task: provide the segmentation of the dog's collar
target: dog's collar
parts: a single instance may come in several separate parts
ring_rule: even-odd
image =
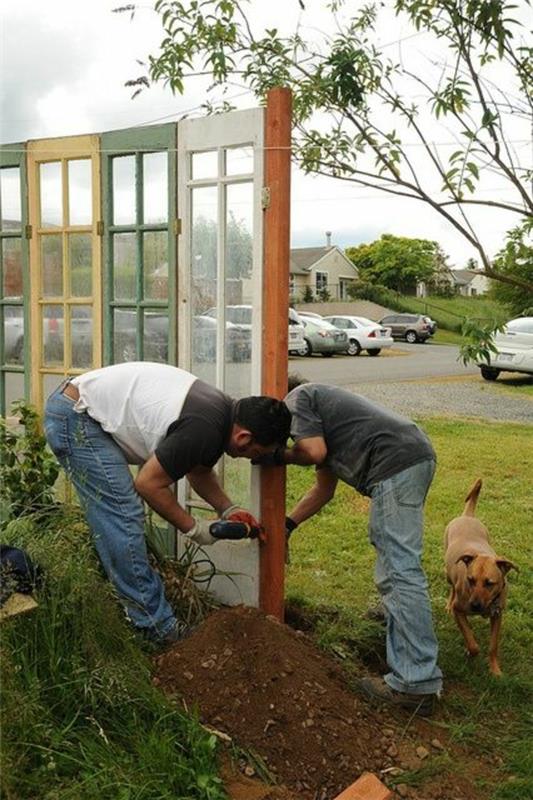
[[[488,610],[490,617],[496,617],[500,615],[502,610],[499,600],[501,595],[503,591],[503,587],[492,601]]]

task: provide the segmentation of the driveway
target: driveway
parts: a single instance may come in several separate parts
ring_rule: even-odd
[[[471,365],[466,367],[458,360],[459,347],[450,345],[438,345],[430,343],[410,345],[402,342],[395,343],[389,351],[385,350],[377,357],[370,357],[365,353],[358,357],[337,356],[327,359],[320,356],[314,356],[310,358],[289,358],[289,372],[296,372],[305,376],[308,380],[343,386],[359,381],[368,382],[381,382],[440,376],[458,376],[479,375],[479,369]]]
[[[533,379],[526,376],[510,376],[493,384],[482,380],[478,367],[465,367],[457,361],[458,347],[431,345],[402,345],[388,356],[326,359],[318,358],[290,359],[288,372],[296,372],[308,380],[342,386],[406,416],[413,417],[452,416],[499,421],[511,421],[533,424],[533,395],[520,394],[512,389],[533,384]]]

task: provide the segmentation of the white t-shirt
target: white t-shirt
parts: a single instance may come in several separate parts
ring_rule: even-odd
[[[187,371],[165,364],[146,362],[128,362],[90,371],[73,379],[72,384],[78,389],[80,396],[74,407],[78,413],[86,412],[111,435],[125,454],[130,464],[142,464],[150,457],[167,433],[169,426],[179,418],[184,402],[191,387],[197,378]]]

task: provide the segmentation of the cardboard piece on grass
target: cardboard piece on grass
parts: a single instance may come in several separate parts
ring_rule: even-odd
[[[0,623],[6,619],[20,614],[29,612],[38,607],[37,603],[31,595],[15,592],[10,596],[0,608]]]
[[[388,800],[393,797],[392,793],[374,774],[366,772],[362,774],[359,779],[340,794],[333,800]]]

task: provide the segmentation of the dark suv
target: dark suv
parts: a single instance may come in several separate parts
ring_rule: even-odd
[[[379,322],[379,324],[390,328],[392,337],[396,339],[405,339],[408,343],[422,342],[426,341],[432,334],[430,326],[426,321],[427,318],[422,315],[403,313],[386,315]]]

